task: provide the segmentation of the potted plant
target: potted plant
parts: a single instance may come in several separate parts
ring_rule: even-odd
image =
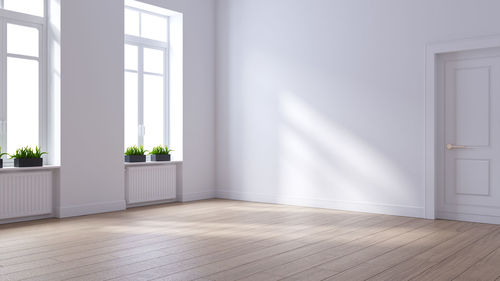
[[[3,168],[3,161],[2,157],[5,155],[7,155],[7,153],[2,153],[1,150],[1,146],[0,149],[0,168]]]
[[[171,150],[169,149],[167,145],[163,146],[160,145],[153,148],[150,154],[151,156],[151,161],[171,161],[170,152],[174,150]]]
[[[43,166],[43,162],[42,155],[47,154],[46,152],[41,152],[40,148],[37,145],[34,150],[30,147],[27,146],[22,148],[17,149],[15,154],[13,155],[9,155],[11,159],[14,159],[14,166],[17,167],[32,167]]]
[[[125,162],[146,162],[146,158],[145,151],[142,145],[140,146],[139,146],[133,145],[135,146],[128,147],[125,152]]]

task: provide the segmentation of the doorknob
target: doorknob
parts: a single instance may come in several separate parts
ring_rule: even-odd
[[[468,147],[460,145],[447,144],[446,147],[448,150],[459,149],[464,149]]]

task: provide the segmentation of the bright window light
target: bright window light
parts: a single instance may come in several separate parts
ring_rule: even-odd
[[[125,1],[125,56],[124,60],[125,72],[125,147],[133,145],[142,145],[149,150],[154,146],[168,144],[169,140],[168,115],[168,99],[167,75],[168,33],[169,24],[167,15],[163,15],[163,9],[156,10],[151,4],[145,6],[134,1]],[[147,7],[147,9],[140,8]]]
[[[3,0],[4,4],[4,9],[22,13],[38,16],[43,17],[44,15],[44,0]]]
[[[153,5],[147,4],[139,1],[131,0],[125,0],[125,6],[135,8],[139,10],[140,10],[153,13],[158,14],[165,16],[171,16],[181,14],[177,12],[176,12]]]
[[[30,56],[37,57],[39,56],[39,33],[38,29],[31,27],[13,24],[8,23],[7,26],[7,52],[10,54],[14,54]]]
[[[148,149],[163,143],[164,136],[163,135],[164,131],[163,112],[164,105],[163,94],[163,76],[149,75],[147,73],[144,77],[144,123],[146,130],[144,137],[144,146]]]
[[[138,74],[130,72],[125,72],[125,112],[126,112],[124,121],[125,125],[125,147],[133,146],[138,144],[138,93]]]
[[[126,44],[125,47],[125,68],[126,70],[130,70],[137,71],[138,69],[138,47],[133,45]]]
[[[125,9],[125,34],[130,35],[136,36],[140,36],[140,13],[137,11],[129,9]]]
[[[167,29],[168,25],[166,17],[157,16],[145,13],[141,13],[141,37],[158,41],[166,42],[168,34]]]
[[[7,62],[7,141],[8,153],[14,153],[16,149],[25,146],[39,146],[39,65],[38,61],[18,58],[8,57]]]
[[[46,0],[0,0],[0,52],[0,95],[0,144],[2,151],[12,154],[18,149],[25,146],[33,147],[38,146],[43,150],[47,152],[48,104],[47,74],[49,61],[47,54],[53,51],[47,44],[47,20],[43,18],[47,7],[45,6]],[[3,157],[6,166],[12,165],[13,160]]]
[[[143,53],[144,51],[144,71],[152,73],[163,74],[164,66],[164,51],[162,50],[148,48],[144,48]]]

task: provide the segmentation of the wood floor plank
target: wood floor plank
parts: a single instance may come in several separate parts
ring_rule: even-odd
[[[212,267],[213,262],[223,262],[229,260],[234,263],[255,259],[256,256],[270,255],[305,245],[308,238],[311,234],[329,231],[321,226],[326,226],[333,223],[336,227],[346,227],[349,225],[372,221],[374,219],[371,215],[361,219],[354,217],[344,220],[336,222],[330,221],[334,218],[324,219],[321,220],[321,225],[316,230],[307,226],[302,230],[292,232],[288,234],[282,230],[278,230],[278,236],[274,235],[269,239],[265,239],[242,248],[238,247],[219,253],[203,257],[199,257],[187,260],[177,262],[158,260],[154,263],[143,263],[130,265],[125,268],[117,268],[104,272],[90,275],[93,280],[105,280],[113,276],[118,280],[141,280],[155,278],[168,274],[172,274],[200,267]],[[315,224],[314,220],[308,223]],[[127,276],[124,276],[126,272]],[[84,280],[83,278],[78,280]]]
[[[102,262],[97,265],[92,265],[74,269],[66,270],[53,274],[49,274],[42,276],[38,276],[32,280],[65,280],[69,278],[83,276],[82,272],[86,273],[93,280],[103,280],[124,275],[126,273],[132,273],[153,268],[159,266],[183,261],[183,258],[169,255],[172,253],[165,253],[165,256],[150,260],[116,259],[109,262]],[[275,228],[275,232],[268,235],[261,236],[262,232],[253,235],[262,241],[270,239],[280,234],[285,235],[289,232],[293,232],[308,228],[308,224],[312,223],[319,227],[323,224],[327,224],[329,221],[321,217],[312,216],[312,217],[307,216],[302,219],[293,219],[284,223],[294,223],[287,227],[272,224],[268,225]],[[202,256],[196,259],[183,263],[188,265],[192,263],[196,264],[202,262],[207,263],[207,260],[212,260],[225,257],[232,254],[236,255],[256,249],[255,242],[254,245],[248,245],[242,248],[237,248],[233,253],[229,251],[215,252],[206,258]],[[370,219],[374,216],[369,215],[357,216],[345,216],[341,214],[330,218],[330,222],[345,220],[354,223],[362,219]],[[276,232],[277,228],[279,231],[282,227],[288,230]],[[266,243],[260,246],[263,247],[268,246]],[[253,233],[247,233],[251,236]],[[83,277],[82,280],[88,279]]]
[[[398,217],[394,218],[386,218],[382,221],[373,222],[373,224],[362,233],[359,228],[353,227],[350,232],[343,233],[333,233],[323,238],[324,240],[315,241],[307,246],[278,255],[263,259],[214,274],[205,277],[206,279],[222,281],[244,278],[256,273],[265,273],[276,276],[272,280],[278,280],[284,276],[279,274],[280,269],[289,272],[301,266],[299,263],[308,263],[315,259],[324,261],[329,256],[324,252],[332,251],[336,248],[345,245],[357,244],[359,239],[373,234],[384,233],[387,229],[392,229],[401,225],[410,225],[414,227],[419,227],[415,219]]]
[[[4,225],[0,225],[0,280],[56,281],[61,280],[86,281],[111,280],[195,280],[200,281],[267,280],[372,280],[494,280],[500,277],[500,226],[463,222],[437,221],[324,209],[216,199],[187,203],[178,203],[132,209],[125,211],[58,220],[53,219]]]
[[[326,263],[326,262],[335,260],[347,255],[354,253],[375,244],[380,243],[388,239],[414,230],[430,223],[429,221],[415,219],[399,225],[395,225],[388,229],[379,229],[382,231],[373,231],[384,225],[377,225],[377,226],[362,232],[352,235],[353,241],[339,245],[335,247],[327,248],[320,252],[306,257],[297,257],[296,260],[268,269],[264,272],[275,277],[274,279],[278,280],[296,274],[302,276],[301,272]],[[315,270],[310,271],[314,272]]]
[[[451,280],[456,278],[466,271],[469,268],[481,260],[489,255],[499,247],[500,247],[500,229],[497,229],[483,238],[466,247],[420,274],[411,280],[440,280],[447,279]],[[482,270],[488,270],[484,266]]]
[[[110,244],[113,250],[117,249],[116,243],[127,250],[132,244],[135,248],[140,245],[154,245],[156,241],[159,243],[182,238],[187,239],[188,236],[197,237],[201,239],[198,235],[204,232],[213,232],[213,226],[204,227],[204,225],[222,220],[227,224],[234,222],[245,223],[247,227],[251,221],[259,221],[260,216],[268,216],[265,214],[248,214],[244,216],[234,214],[231,216],[220,216],[215,220],[206,220],[206,218],[202,218],[203,224],[198,221],[195,223],[197,227],[193,229],[194,224],[186,227],[183,226],[179,228],[168,225],[168,228],[164,227],[158,228],[147,228],[147,226],[141,226],[150,230],[150,233],[142,233],[135,235],[122,236],[118,237],[118,241],[114,241],[114,236],[110,237],[101,235],[94,240],[89,242],[68,246],[64,246],[57,244],[51,247],[41,249],[41,252],[36,252],[29,250],[0,254],[0,264],[4,266],[13,265],[39,259],[54,258],[58,260],[63,261],[91,256],[96,254],[92,249],[98,249],[99,252],[105,253],[107,249],[106,247],[109,242],[118,242]],[[219,231],[225,227],[222,227],[217,230]],[[230,225],[225,228],[230,228]]]
[[[110,254],[95,255],[73,261],[63,262],[59,262],[57,266],[45,267],[36,270],[39,260],[35,260],[33,270],[29,271],[29,276],[33,276],[45,274],[52,272],[67,270],[73,268],[100,263],[109,260],[117,259],[120,256],[115,254],[118,252],[114,252]],[[240,232],[249,234],[252,239],[260,234],[268,232],[268,228],[274,227],[278,227],[283,223],[289,220],[293,220],[299,223],[311,220],[311,218],[307,217],[303,218],[297,217],[297,214],[293,214],[286,216],[280,216],[270,217],[266,220],[261,218],[260,222],[268,222],[270,224],[263,227],[257,224],[252,227],[259,230],[252,232],[250,228],[246,228]],[[173,254],[177,254],[183,251],[188,251],[192,249],[197,250],[193,245],[201,242],[201,247],[208,245],[213,246],[218,244],[214,242],[214,239],[219,239],[216,237],[211,239],[203,239],[190,243],[183,244],[176,249],[174,243],[163,248],[159,247],[154,249],[153,254],[160,253],[154,257],[164,256]],[[0,268],[0,272],[11,273],[19,271],[17,266],[27,267],[28,263],[11,266],[7,266]],[[27,272],[22,272],[21,273],[7,275],[12,278],[27,278]],[[143,254],[142,256],[146,261],[148,258],[147,252],[142,251],[138,254]],[[230,239],[223,238],[224,244],[227,245],[231,242]],[[136,251],[138,248],[132,248],[131,251]],[[129,262],[137,260],[134,259],[130,259]],[[238,232],[233,232],[233,234],[238,234]],[[125,255],[121,254],[121,256],[128,256],[130,255]],[[217,249],[223,248],[222,246]]]
[[[492,231],[494,227],[490,225],[486,225],[469,223],[460,223],[466,227],[470,227],[470,229],[457,234],[452,238],[422,253],[403,261],[392,267],[387,269],[367,280],[374,281],[394,280],[403,281],[410,280],[421,273],[442,261],[453,254],[480,239]]]
[[[167,215],[171,221],[178,217],[185,224],[189,224],[191,218],[197,219],[191,223],[197,223],[201,219],[200,214],[205,216],[217,218],[215,213],[209,210],[216,209],[216,205],[211,205],[207,206],[204,202],[199,211],[196,207],[196,213],[192,210],[187,210],[183,211],[179,210],[171,211],[167,208],[168,211],[162,210],[161,214],[158,212],[148,215],[152,210],[145,208],[145,214],[138,216],[132,212],[131,216],[134,220],[120,218],[118,213],[110,213],[102,214],[97,217],[86,216],[82,217],[63,219],[60,221],[53,220],[43,221],[50,222],[45,224],[44,230],[40,230],[38,225],[33,229],[31,222],[25,223],[14,224],[13,231],[22,228],[23,231],[16,235],[11,239],[4,237],[0,238],[0,248],[2,253],[15,252],[34,245],[42,245],[46,242],[54,245],[54,241],[63,242],[65,238],[71,241],[76,241],[75,232],[78,236],[87,235],[96,230],[102,233],[111,232],[119,232],[121,227],[127,226],[129,227],[137,224],[141,225],[146,221],[154,221]],[[234,205],[223,202],[218,209]],[[9,234],[8,230],[4,226],[0,234]],[[110,220],[113,224],[109,225]],[[49,225],[53,227],[47,227]]]
[[[396,265],[401,262],[432,248],[450,239],[463,229],[462,225],[457,223],[449,227],[445,227],[440,231],[436,231],[431,234],[402,245],[394,249],[376,257],[365,261],[355,266],[341,272],[325,280],[365,280],[383,271]]]
[[[472,266],[460,275],[454,279],[457,281],[466,281],[470,280],[483,281],[497,280],[500,276],[500,248],[498,248],[489,255]]]
[[[236,259],[225,260],[201,266],[176,273],[167,275],[167,272],[160,272],[157,274],[162,274],[168,280],[189,280],[204,277],[211,279],[208,275],[241,266],[250,263],[250,268],[243,267],[241,273],[231,272],[235,274],[234,278],[242,277],[240,275],[250,274],[257,270],[262,266],[267,266],[271,263],[276,261],[281,263],[291,256],[296,256],[307,255],[308,252],[317,252],[326,245],[318,245],[316,241],[312,241],[307,235],[305,238],[300,239],[304,244],[297,247],[287,247],[270,252],[268,248],[254,255],[246,255],[235,258]],[[368,228],[381,223],[388,218],[379,218],[379,221],[373,220],[366,222],[366,224],[359,223],[350,227],[343,227],[339,229],[332,229],[331,236],[337,238],[339,243],[351,241],[350,240],[349,236],[353,236],[355,231],[358,230]],[[267,258],[273,258],[273,256],[278,256],[278,258],[274,260],[268,260]],[[293,252],[290,256],[289,252]],[[256,265],[252,263],[256,261]]]

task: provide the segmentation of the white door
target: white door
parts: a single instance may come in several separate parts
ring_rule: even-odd
[[[441,121],[438,125],[438,162],[438,172],[437,217],[442,218],[492,223],[500,223],[500,49],[490,49],[488,50],[457,53],[444,55],[440,58],[438,68],[438,84],[440,95],[439,105]]]

